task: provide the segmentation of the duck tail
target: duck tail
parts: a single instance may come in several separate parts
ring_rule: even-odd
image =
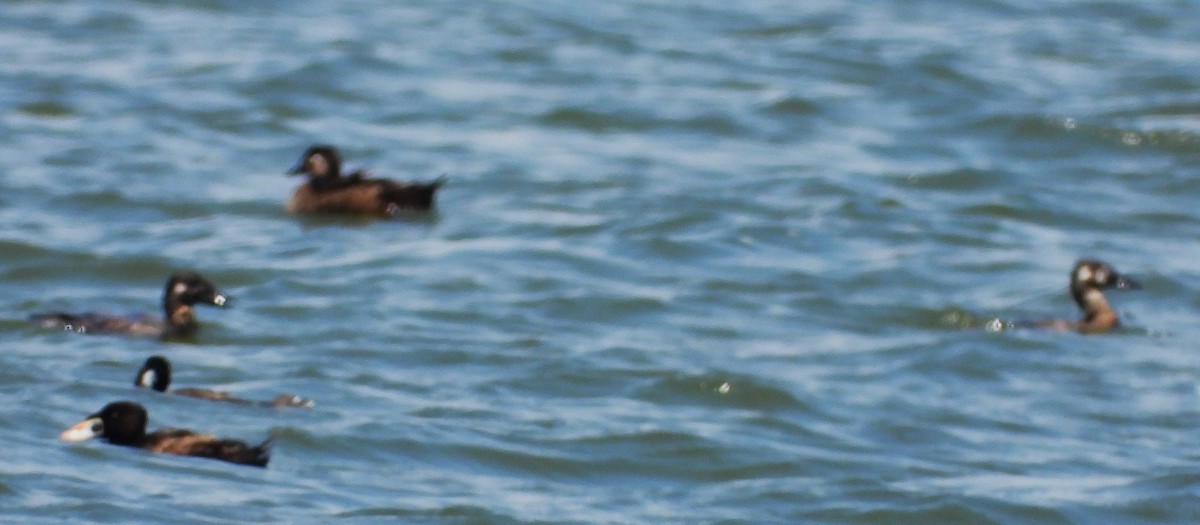
[[[391,185],[383,189],[380,195],[384,202],[388,203],[388,210],[391,214],[401,210],[423,211],[432,209],[434,205],[434,197],[438,189],[446,183],[447,177],[443,175],[430,182],[423,182]]]
[[[269,462],[271,453],[275,442],[276,436],[272,434],[267,437],[264,441],[257,445],[250,447],[247,451],[249,454],[247,464],[263,467],[265,468]]]
[[[287,408],[291,407],[298,408],[311,408],[315,406],[315,402],[313,400],[290,394],[280,394],[270,401],[259,402],[260,405],[265,406],[279,408]]]

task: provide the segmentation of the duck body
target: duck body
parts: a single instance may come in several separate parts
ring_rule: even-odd
[[[1117,272],[1112,266],[1094,259],[1085,259],[1077,262],[1072,270],[1069,291],[1072,297],[1083,313],[1082,318],[1076,321],[1057,319],[1034,323],[1034,327],[1086,333],[1101,333],[1111,331],[1120,325],[1119,317],[1108,301],[1102,290],[1109,289],[1140,289],[1140,284],[1132,279]]]
[[[297,396],[289,394],[281,394],[269,401],[262,401],[250,400],[236,397],[226,392],[199,388],[190,388],[176,389],[168,391],[171,378],[171,363],[163,356],[152,356],[145,361],[134,380],[135,386],[150,388],[159,392],[182,396],[221,402],[274,407],[281,408],[287,407],[310,408],[315,405],[313,401]]]
[[[445,183],[444,177],[428,182],[403,182],[370,177],[363,170],[344,175],[341,172],[341,157],[333,146],[319,145],[308,148],[297,166],[288,172],[293,175],[305,174],[309,179],[293,191],[285,206],[290,213],[324,213],[372,215],[390,217],[404,211],[428,211],[434,207],[436,191]]]
[[[221,438],[185,429],[166,428],[147,433],[148,414],[141,405],[128,401],[118,401],[107,405],[97,413],[88,416],[81,422],[64,431],[59,438],[65,441],[82,441],[101,436],[111,444],[142,449],[152,452],[186,456],[211,458],[238,464],[265,467],[269,461],[270,438],[259,445],[250,445],[241,441]]]
[[[100,312],[69,313],[63,312],[46,312],[29,316],[30,321],[44,328],[54,328],[81,333],[102,334],[127,334],[137,336],[154,336],[164,334],[166,323],[161,319],[149,316],[124,317]]]
[[[74,313],[60,312],[45,312],[29,316],[30,321],[40,326],[90,334],[122,334],[138,336],[156,336],[163,337],[186,336],[194,334],[199,327],[193,307],[199,304],[225,307],[229,299],[217,291],[215,285],[195,272],[178,272],[169,278],[163,293],[163,317],[159,318],[147,315],[127,317],[97,312]]]

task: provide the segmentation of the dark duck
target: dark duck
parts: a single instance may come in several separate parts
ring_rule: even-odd
[[[269,401],[263,401],[251,400],[235,397],[226,392],[196,388],[171,389],[170,394],[216,401],[261,406],[310,408],[314,406],[313,401],[289,394],[281,394]],[[146,360],[143,366],[135,377],[134,384],[140,387],[148,387],[159,392],[168,393],[171,377],[171,366],[169,361],[161,356],[152,356]]]
[[[211,282],[194,272],[180,272],[171,276],[166,284],[163,295],[163,317],[159,318],[149,315],[126,317],[94,312],[78,313],[49,312],[31,315],[29,320],[41,326],[58,328],[82,333],[143,335],[164,337],[187,336],[194,334],[199,326],[193,308],[197,305],[227,306],[228,298],[221,294]]]
[[[150,452],[217,459],[238,464],[265,467],[269,460],[270,439],[253,446],[241,441],[220,438],[186,429],[161,429],[147,433],[148,414],[141,405],[128,401],[118,401],[107,405],[97,413],[87,416],[84,420],[63,432],[60,437],[64,441],[82,441],[95,437],[103,437],[111,444],[144,449]]]
[[[1108,289],[1140,289],[1140,283],[1120,274],[1112,267],[1102,261],[1085,259],[1077,262],[1072,272],[1069,289],[1072,297],[1083,312],[1082,319],[1075,321],[1057,319],[1035,323],[1035,327],[1062,330],[1079,331],[1085,333],[1101,333],[1109,331],[1119,326],[1119,318],[1102,291]]]
[[[444,177],[430,182],[400,182],[386,179],[370,178],[365,171],[360,170],[347,174],[342,173],[341,157],[334,147],[326,145],[315,145],[307,149],[296,166],[288,172],[292,175],[305,174],[309,179],[293,192],[286,205],[286,209],[292,213],[331,213],[393,216],[403,211],[427,211],[433,208],[435,193],[445,182]]]

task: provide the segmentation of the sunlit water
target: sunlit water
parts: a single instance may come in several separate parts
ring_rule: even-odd
[[[0,274],[3,278],[0,433],[0,522],[327,523],[1195,523],[1200,520],[1200,366],[1197,361],[1200,234],[1200,22],[1194,2],[992,1],[948,2],[653,2],[163,2],[5,1],[0,10]],[[287,217],[281,206],[297,180],[282,174],[316,141],[340,145],[349,165],[404,180],[449,176],[436,214],[389,221]],[[60,431],[117,398],[137,400],[150,410],[151,426],[189,427],[250,441],[277,436],[268,470],[56,440]],[[202,331],[194,340],[175,343],[46,331],[24,321],[43,310],[155,311],[167,275],[180,267],[198,269],[234,297],[231,310],[201,310]],[[1106,336],[989,328],[1024,320],[1078,315],[1065,290],[1071,264],[1095,256],[1142,280],[1142,291],[1110,294],[1125,326]],[[140,362],[156,352],[172,358],[177,386],[218,387],[252,399],[289,391],[317,400],[313,410],[275,410],[163,396],[131,386]]]

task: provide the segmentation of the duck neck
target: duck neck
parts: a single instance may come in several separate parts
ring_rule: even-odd
[[[1116,326],[1119,321],[1116,313],[1100,289],[1093,287],[1089,287],[1078,290],[1073,290],[1073,296],[1083,312],[1082,324],[1086,330],[1106,330]]]
[[[105,426],[105,437],[110,444],[135,447],[141,446],[146,440],[146,417],[131,416],[132,419],[128,420],[108,422],[104,422]]]
[[[176,300],[167,300],[165,305],[165,319],[167,326],[167,332],[176,335],[182,335],[190,333],[196,329],[196,320],[193,307]]]
[[[308,183],[310,187],[317,191],[326,191],[338,189],[342,184],[340,177],[333,175],[324,175],[322,176],[315,176],[310,178]]]

